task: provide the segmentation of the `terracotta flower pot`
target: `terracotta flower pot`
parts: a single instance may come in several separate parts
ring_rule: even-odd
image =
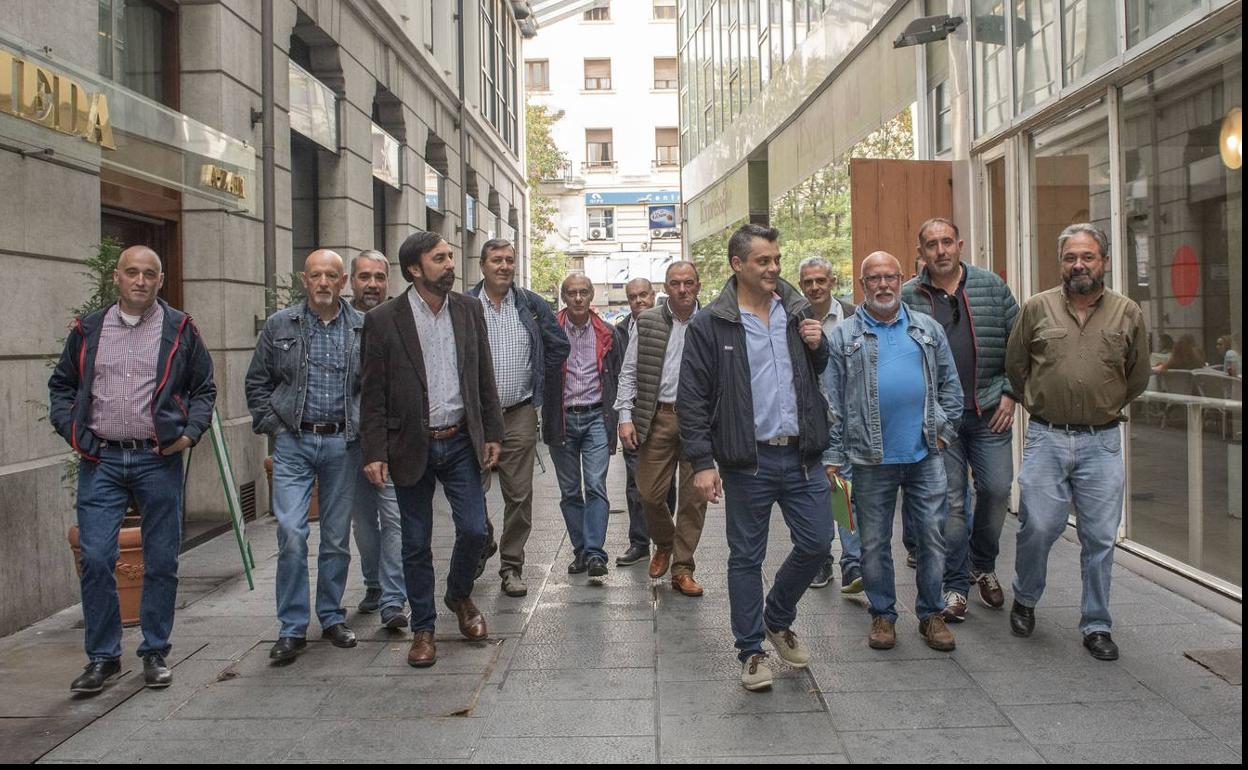
[[[315,481],[311,493],[309,508],[309,521],[315,521],[319,519],[319,482]],[[264,459],[264,464],[269,490],[269,510],[273,512],[272,497],[273,457],[269,456]]]
[[[121,618],[123,626],[137,626],[140,622],[140,608],[144,571],[144,566],[141,539],[141,529],[136,519],[126,518],[119,534],[119,556],[115,569],[115,573]],[[69,529],[68,540],[74,555],[75,567],[81,576],[81,550],[79,542],[79,528],[75,525]]]

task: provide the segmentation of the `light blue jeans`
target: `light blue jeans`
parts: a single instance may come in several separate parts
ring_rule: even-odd
[[[550,448],[550,453],[556,472],[561,494],[560,506],[575,555],[586,560],[595,556],[606,560],[605,543],[609,511],[606,478],[610,456],[604,418],[600,410],[590,412],[566,412],[564,445]]]
[[[921,620],[944,611],[941,584],[945,562],[944,525],[948,514],[947,483],[944,462],[939,453],[932,453],[918,462],[905,464],[855,465],[853,469],[853,504],[858,515],[862,546],[862,565],[870,615],[897,622],[895,575],[891,544],[898,492],[903,494],[903,526],[914,536],[917,561],[917,586],[916,615]]]
[[[358,474],[352,519],[354,535],[365,585],[368,589],[382,589],[380,608],[402,608],[406,601],[402,556],[401,517],[393,483],[389,480],[380,488],[371,484],[361,469]]]
[[[1014,597],[1023,606],[1036,607],[1045,589],[1049,551],[1066,528],[1072,505],[1076,515],[1076,528],[1081,547],[1082,592],[1080,630],[1085,635],[1098,631],[1109,632],[1112,626],[1109,605],[1114,549],[1122,512],[1125,480],[1120,427],[1116,426],[1090,433],[1069,432],[1031,422],[1027,430],[1019,479],[1021,497],[1016,554],[1016,575],[1013,586]]]
[[[949,486],[949,515],[943,532],[947,551],[943,583],[945,590],[968,595],[971,570],[984,573],[995,572],[1000,538],[1006,515],[1013,473],[1012,430],[994,434],[989,427],[995,412],[995,408],[977,416],[974,410],[965,410],[958,432],[958,438],[942,452]],[[975,495],[973,512],[969,505],[968,471],[973,474]]]
[[[322,629],[345,621],[345,609],[341,606],[350,560],[350,521],[356,480],[362,463],[358,440],[348,443],[342,434],[325,435],[303,432],[297,435],[285,430],[276,436],[273,469],[273,508],[278,527],[278,557],[276,587],[277,610],[281,637],[305,637],[310,615],[307,537],[309,533],[308,511],[313,482],[318,482],[320,540],[316,596],[316,613]]]

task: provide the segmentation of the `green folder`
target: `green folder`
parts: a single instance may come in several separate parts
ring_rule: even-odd
[[[841,527],[851,532],[856,532],[856,518],[854,514],[851,499],[853,483],[836,475],[831,492],[832,504],[831,504],[834,521]]]

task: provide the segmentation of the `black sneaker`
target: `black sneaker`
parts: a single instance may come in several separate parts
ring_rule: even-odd
[[[474,580],[481,577],[485,570],[489,560],[498,550],[498,544],[495,540],[491,539],[482,553],[475,573]]]
[[[833,559],[829,557],[820,567],[810,584],[810,588],[816,589],[826,587],[833,579],[835,565]]]
[[[145,687],[152,689],[162,689],[172,684],[172,671],[165,663],[164,657],[160,653],[152,652],[143,656],[144,670],[144,679]]]
[[[408,623],[408,615],[402,606],[388,606],[381,609],[381,615],[380,619],[382,627],[390,629],[403,629]]]
[[[569,575],[580,574],[586,572],[588,568],[588,564],[582,556],[577,555],[574,559],[568,566],[567,571]]]
[[[845,595],[849,595],[862,593],[864,589],[864,585],[862,571],[858,566],[852,566],[842,572],[842,587],[839,591]]]
[[[594,582],[601,582],[604,577],[608,574],[608,568],[605,560],[597,555],[589,559],[587,565],[587,570],[589,578]]]
[[[617,566],[631,566],[649,558],[650,555],[648,546],[631,545],[627,551],[616,558],[615,562]]]
[[[383,591],[379,588],[367,588],[364,597],[357,606],[357,610],[361,613],[368,614],[376,612],[379,609]]]
[[[120,660],[116,659],[98,661],[92,661],[84,667],[84,672],[71,683],[71,691],[75,693],[93,694],[99,692],[103,689],[106,682],[119,674],[121,670]]]

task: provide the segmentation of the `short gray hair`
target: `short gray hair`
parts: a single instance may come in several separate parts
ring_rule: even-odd
[[[388,259],[382,252],[375,250],[364,250],[351,260],[349,268],[350,275],[355,276],[359,260],[366,259],[376,261],[386,265],[386,271],[388,274],[390,264]]]
[[[1089,223],[1078,223],[1067,226],[1058,237],[1058,255],[1060,261],[1066,242],[1072,237],[1082,234],[1090,236],[1097,242],[1102,258],[1109,258],[1109,240],[1104,231]]]
[[[488,240],[483,244],[480,255],[482,262],[489,256],[491,252],[506,249],[511,249],[514,255],[516,251],[514,245],[510,240],[503,238],[493,238]]]
[[[821,256],[812,256],[804,259],[799,263],[798,270],[799,277],[802,271],[809,267],[816,267],[824,269],[830,278],[835,277],[832,264],[825,258]]]

